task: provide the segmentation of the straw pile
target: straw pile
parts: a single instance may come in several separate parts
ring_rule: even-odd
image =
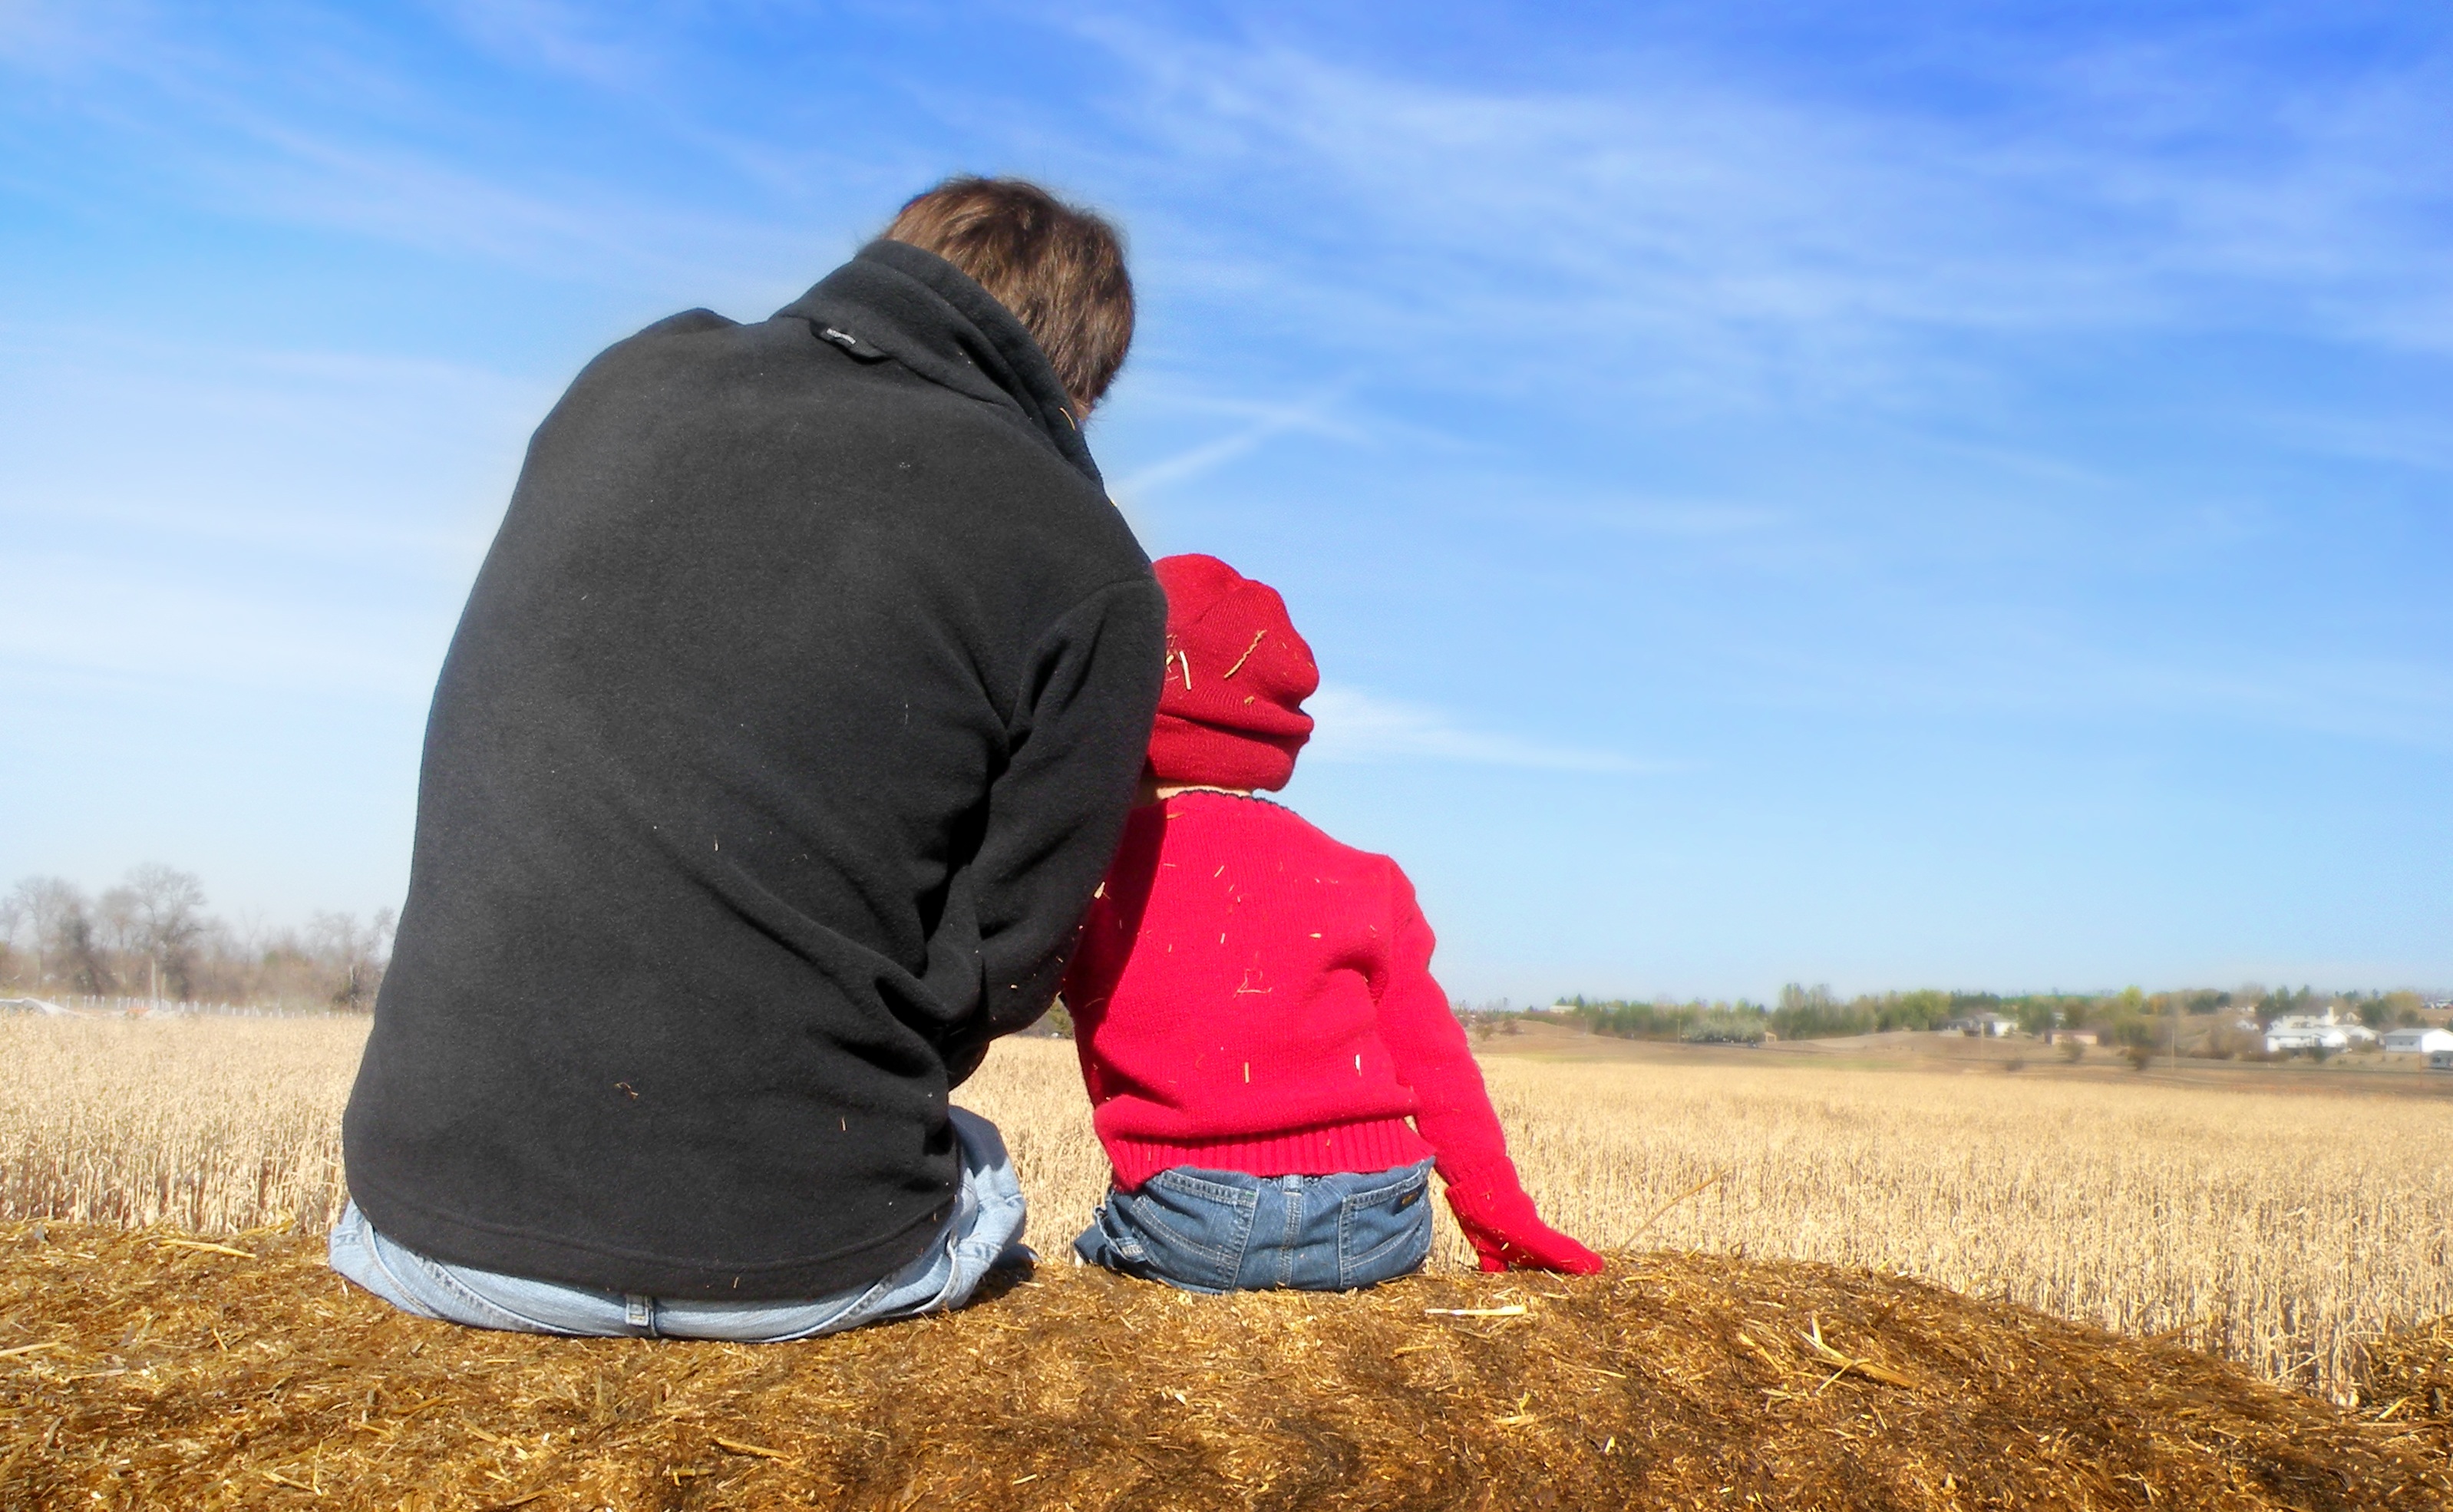
[[[2394,1420],[2372,1423],[2175,1345],[2135,1342],[1893,1277],[1813,1265],[1667,1255],[1625,1256],[1601,1279],[1428,1275],[1353,1296],[1278,1294],[1209,1300],[1056,1264],[960,1314],[795,1345],[753,1347],[662,1341],[570,1342],[466,1331],[401,1317],[322,1270],[317,1239],[259,1233],[206,1243],[174,1233],[28,1224],[0,1226],[0,1507],[384,1508],[1181,1507],[2443,1508],[2452,1491],[2441,1442]]]
[[[2366,1369],[2358,1393],[2363,1415],[2374,1422],[2400,1424],[2433,1442],[2447,1462],[2453,1462],[2453,1316],[2374,1341],[2365,1345]]]

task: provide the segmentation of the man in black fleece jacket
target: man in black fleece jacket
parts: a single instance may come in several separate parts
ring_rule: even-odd
[[[1132,311],[1119,247],[1107,224],[1015,181],[960,179],[914,199],[883,238],[768,321],[744,326],[702,309],[667,318],[597,357],[543,423],[445,662],[427,733],[410,887],[344,1128],[352,1207],[332,1239],[335,1267],[408,1309],[469,1323],[566,1332],[790,1337],[959,1302],[1018,1236],[1021,1204],[992,1128],[947,1103],[990,1043],[1043,1014],[1130,802],[1158,696],[1166,608],[1144,552],[1106,495],[1078,424],[1123,360]]]

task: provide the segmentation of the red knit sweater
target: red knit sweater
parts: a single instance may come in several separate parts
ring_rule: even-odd
[[[1505,1141],[1465,1038],[1428,967],[1434,941],[1403,871],[1389,859],[1342,846],[1287,809],[1267,801],[1196,790],[1133,810],[1119,855],[1090,910],[1064,987],[1097,1131],[1121,1186],[1131,1190],[1167,1166],[1187,1165],[1264,1176],[1380,1170],[1435,1156],[1451,1184],[1478,1169],[1507,1170]]]

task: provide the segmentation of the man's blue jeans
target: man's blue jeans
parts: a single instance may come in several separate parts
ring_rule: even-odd
[[[1418,1269],[1428,1256],[1432,1233],[1428,1188],[1431,1162],[1379,1172],[1266,1177],[1187,1167],[1163,1170],[1134,1191],[1111,1190],[1074,1246],[1083,1261],[1199,1293],[1278,1288],[1343,1290],[1367,1286]]]
[[[666,1300],[504,1275],[429,1259],[377,1233],[352,1201],[329,1238],[329,1264],[341,1275],[408,1313],[477,1327],[591,1337],[666,1337],[764,1343],[803,1339],[961,1306],[994,1268],[1030,1263],[1032,1253],[1020,1243],[1026,1221],[1026,1204],[1001,1136],[989,1122],[958,1108],[949,1110],[961,1147],[962,1179],[953,1214],[944,1231],[918,1258],[875,1283],[817,1299],[753,1302]]]

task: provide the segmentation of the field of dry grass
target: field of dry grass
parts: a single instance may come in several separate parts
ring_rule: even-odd
[[[1559,1224],[1604,1248],[1664,1248],[1877,1267],[2129,1333],[2183,1339],[2282,1383],[2342,1396],[2356,1378],[2362,1341],[2453,1310],[2453,1175],[2438,1157],[2453,1129],[2453,1108],[2440,1103],[1841,1069],[1714,1064],[1553,1064],[1496,1055],[1486,1070],[1529,1186]],[[319,1229],[340,1203],[336,1128],[365,1023],[336,1019],[106,1023],[0,1019],[0,1219],[49,1217],[226,1234],[283,1222]],[[1011,1041],[958,1096],[1004,1127],[1033,1203],[1032,1243],[1061,1253],[1104,1187],[1105,1164],[1090,1135],[1068,1044]],[[1434,1264],[1461,1267],[1462,1241],[1444,1225]]]
[[[0,1214],[130,1226],[167,1224],[200,1233],[221,1234],[278,1224],[327,1229],[343,1204],[338,1125],[369,1022],[362,1017],[71,1020],[13,1016],[0,1019]]]
[[[2441,1103],[1806,1068],[1546,1065],[1496,1060],[1487,1076],[1532,1186],[1560,1222],[1605,1243],[1811,1260],[1895,1271],[2133,1335],[2170,1335],[2281,1382],[2341,1396],[2357,1376],[2360,1342],[2453,1310],[2453,1169],[2443,1162],[2453,1111]],[[1714,1184],[1639,1230],[1663,1202],[1706,1180]]]

